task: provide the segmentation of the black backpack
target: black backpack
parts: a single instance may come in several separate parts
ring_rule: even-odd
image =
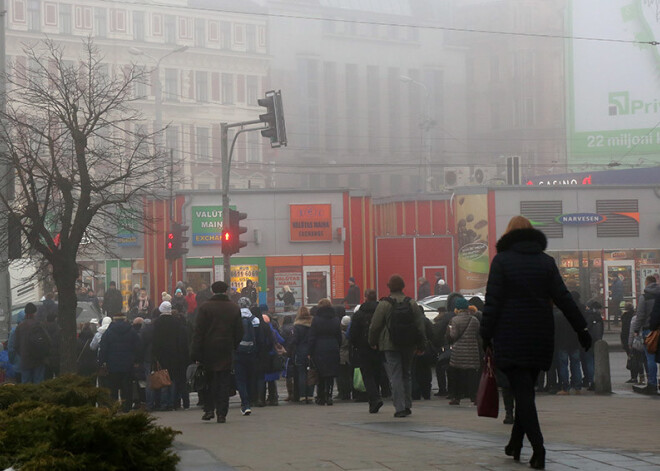
[[[243,337],[237,349],[238,353],[252,353],[257,350],[256,345],[256,340],[254,332],[253,321],[254,317],[253,314],[250,318],[242,317],[243,328],[244,332]]]
[[[28,344],[33,357],[35,359],[40,361],[45,359],[49,355],[51,346],[51,340],[45,328],[39,323],[37,323],[29,330],[27,338]]]
[[[412,347],[418,344],[420,339],[420,334],[416,322],[416,317],[411,304],[411,298],[405,297],[400,303],[391,297],[386,299],[392,306],[388,328],[391,340],[395,347]]]

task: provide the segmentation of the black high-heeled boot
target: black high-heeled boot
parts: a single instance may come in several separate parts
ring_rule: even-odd
[[[531,468],[536,469],[545,469],[545,459],[546,451],[544,447],[538,449],[534,449],[532,456],[529,463]]]
[[[510,442],[511,443],[507,444],[504,451],[507,456],[512,456],[515,462],[516,461],[520,461],[520,457],[522,446],[522,444],[514,444]]]

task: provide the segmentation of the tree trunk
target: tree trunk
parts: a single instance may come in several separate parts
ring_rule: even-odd
[[[57,262],[53,263],[53,278],[58,290],[58,322],[61,329],[60,354],[60,371],[62,374],[71,373],[75,373],[77,369],[76,347],[77,337],[77,325],[76,318],[77,298],[75,282],[78,276],[78,270],[75,262],[60,260]]]

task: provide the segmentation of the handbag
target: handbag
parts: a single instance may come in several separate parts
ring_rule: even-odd
[[[487,348],[485,356],[485,365],[481,377],[477,394],[477,414],[481,417],[486,417],[497,418],[499,410],[499,398],[495,374],[495,369],[492,348]]]
[[[307,374],[306,385],[309,386],[313,386],[318,384],[320,379],[319,373],[317,368],[314,365],[311,359],[309,361],[309,365],[307,368]]]
[[[167,369],[161,369],[159,362],[156,362],[156,370],[151,372],[148,379],[150,388],[156,390],[166,387],[170,386],[172,383]]]
[[[660,330],[653,330],[648,334],[644,340],[644,344],[648,353],[656,353],[658,346],[658,342],[660,338]]]
[[[634,336],[632,340],[631,347],[633,350],[641,352],[645,352],[645,346],[641,336],[637,335],[638,336]]]

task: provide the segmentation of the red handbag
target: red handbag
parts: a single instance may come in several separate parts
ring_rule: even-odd
[[[495,375],[495,368],[492,348],[487,348],[485,355],[485,365],[481,377],[477,394],[477,414],[481,417],[486,417],[497,418],[499,410],[499,398],[497,385]]]

